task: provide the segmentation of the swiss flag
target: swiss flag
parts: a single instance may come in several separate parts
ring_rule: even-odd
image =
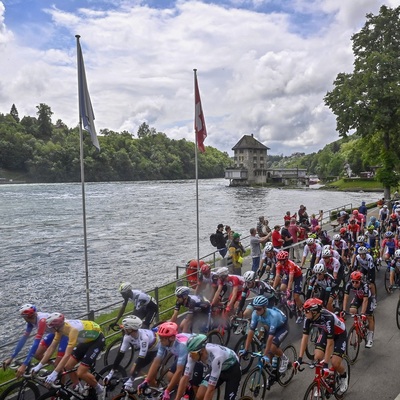
[[[205,152],[204,141],[207,136],[207,132],[205,122],[204,116],[201,103],[200,94],[198,86],[196,70],[195,71],[195,113],[194,126],[196,134],[197,144],[198,148],[201,152]]]

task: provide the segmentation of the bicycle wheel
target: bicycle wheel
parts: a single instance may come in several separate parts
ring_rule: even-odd
[[[36,385],[32,381],[23,380],[23,381],[14,383],[7,387],[1,395],[0,400],[35,400],[40,396],[40,392]]]
[[[245,356],[239,357],[241,368],[242,375],[246,374],[250,369],[252,365],[253,361],[253,357],[252,357],[248,354]],[[245,344],[247,337],[248,336],[242,336],[238,341],[234,349],[235,353],[239,356],[239,351],[244,349]],[[254,341],[252,341],[250,345],[249,353],[250,352],[255,352],[256,350],[256,345]]]
[[[347,380],[348,388],[350,385],[350,361],[348,356],[346,354],[343,358],[343,359],[345,370],[347,376]],[[339,394],[338,392],[337,394],[337,387],[339,375],[336,372],[335,375],[335,383],[336,387],[334,395],[337,400],[339,400],[343,399],[344,395],[347,391],[348,389],[344,392]]]
[[[68,393],[61,391],[57,392],[56,390],[50,390],[50,391],[45,393],[38,398],[38,400],[48,400],[46,399],[55,400],[70,400],[70,396]]]
[[[219,345],[223,345],[224,343],[224,342],[223,338],[218,330],[214,330],[209,332],[208,331],[207,338],[208,343],[218,344]]]
[[[293,345],[287,345],[283,350],[283,352],[289,360],[288,367],[287,365],[287,370],[283,373],[279,373],[279,365],[278,368],[278,383],[282,386],[284,387],[288,385],[292,378],[293,378],[295,371],[293,367],[293,363],[297,360],[297,353]],[[282,362],[280,358],[279,363]]]
[[[349,358],[350,364],[354,364],[358,356],[360,348],[360,344],[362,340],[359,336],[354,326],[354,324],[350,329],[347,336],[346,351]]]
[[[397,303],[396,310],[396,321],[398,329],[400,329],[400,296],[399,299]]]
[[[384,283],[385,289],[387,293],[391,293],[390,288],[390,269],[388,268],[386,268],[385,273]]]
[[[163,358],[160,367],[158,371],[158,375],[156,379],[158,385],[162,387],[164,387],[168,385],[169,380],[167,374],[168,374],[171,367],[174,363],[176,358],[173,354],[169,353]]]
[[[109,365],[113,363],[117,353],[122,343],[123,337],[119,337],[114,340],[108,345],[104,354],[104,364]],[[125,369],[127,369],[131,363],[133,359],[135,350],[133,346],[129,346],[129,347],[124,354],[124,356],[120,363],[121,366]]]
[[[319,335],[319,331],[318,327],[313,325],[310,330],[308,341],[305,351],[307,356],[310,360],[314,360],[315,344]]]
[[[112,398],[120,393],[122,384],[122,379],[127,377],[127,374],[125,370],[122,366],[118,366],[114,371],[113,375],[106,387],[107,389],[107,397]],[[103,378],[113,369],[111,364],[101,369],[96,377],[98,381]]]
[[[120,400],[127,399],[134,400],[138,400],[138,397],[136,395],[124,393],[117,394],[119,395],[113,397],[112,400]]]
[[[264,399],[267,387],[267,377],[265,371],[259,367],[256,367],[250,371],[245,380],[243,384],[241,392],[241,396],[248,396],[255,400],[258,399]]]
[[[307,389],[303,399],[306,400],[325,400],[326,396],[325,395],[325,388],[321,386],[318,390],[318,386],[317,382],[312,382]]]

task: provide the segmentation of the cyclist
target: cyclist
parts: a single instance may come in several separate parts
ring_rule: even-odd
[[[394,259],[392,260],[391,261],[389,265],[390,269],[390,275],[389,277],[390,281],[390,285],[389,289],[391,293],[393,291],[393,287],[395,284],[395,278],[396,274],[400,274],[400,250],[398,249],[397,249],[394,254]]]
[[[375,229],[374,224],[373,226],[372,224],[367,227],[367,232],[366,230],[365,235],[367,242],[369,245],[371,249],[376,247],[378,245],[379,241],[379,235],[378,230]]]
[[[178,317],[180,309],[182,306],[188,309],[186,316],[183,319],[180,324],[180,328],[181,332],[185,333],[189,333],[192,331],[194,319],[194,314],[198,315],[202,314],[206,317],[209,311],[210,307],[210,303],[202,297],[197,295],[190,295],[190,289],[185,286],[180,286],[176,288],[175,293],[176,298],[177,298],[173,314],[169,321],[174,323],[177,322]]]
[[[346,258],[348,254],[348,247],[347,242],[339,235],[341,234],[334,234],[332,240],[331,245],[332,249],[338,252],[342,260],[346,260]]]
[[[371,226],[372,225],[376,231],[377,230],[379,233],[380,224],[378,220],[377,220],[375,216],[371,216],[367,226]]]
[[[385,203],[380,210],[379,213],[378,218],[381,230],[384,232],[386,231],[387,223],[389,219],[389,212],[388,207]]]
[[[355,259],[354,270],[360,270],[363,275],[368,283],[371,291],[372,303],[373,308],[375,308],[377,304],[376,301],[375,278],[375,267],[373,257],[368,253],[368,249],[362,246],[358,248],[358,254]]]
[[[177,358],[175,362],[170,369],[172,376],[167,386],[164,390],[162,400],[170,400],[170,393],[178,384],[182,376],[187,359],[188,351],[186,344],[188,340],[192,335],[190,334],[179,334],[177,324],[173,322],[165,322],[158,327],[158,335],[160,339],[160,346],[156,356],[151,365],[145,380],[138,386],[138,392],[141,393],[150,385],[155,387],[155,378],[163,360],[167,353],[170,353]]]
[[[70,378],[76,388],[79,388],[79,379],[83,380],[90,386],[95,389],[97,393],[103,393],[103,387],[96,380],[90,369],[94,364],[99,353],[104,349],[105,343],[105,339],[100,327],[98,324],[92,321],[80,320],[66,320],[63,314],[55,312],[49,315],[46,320],[47,327],[55,332],[55,336],[51,344],[46,351],[38,365],[33,368],[33,373],[37,373],[49,360],[59,342],[64,335],[68,337],[68,344],[64,355],[52,373],[46,378],[46,383],[51,384],[56,380],[59,373],[65,369],[70,371],[79,361],[80,363],[76,372],[70,372]]]
[[[354,210],[353,211],[353,217],[356,221],[360,228],[360,232],[363,232],[365,220],[366,217],[360,212],[356,209]]]
[[[303,333],[300,347],[298,360],[294,364],[295,369],[302,364],[302,360],[309,338],[310,331],[312,326],[318,326],[320,335],[319,333],[316,343],[314,359],[323,364],[328,373],[329,363],[331,361],[333,369],[339,374],[339,385],[338,394],[342,394],[348,389],[347,375],[342,359],[346,352],[346,339],[347,335],[344,321],[331,312],[324,308],[322,300],[314,298],[312,298],[305,301],[304,305],[305,319],[303,327]]]
[[[25,372],[33,357],[38,360],[42,359],[44,353],[51,343],[55,335],[49,331],[46,324],[46,319],[50,314],[48,313],[38,312],[36,306],[32,304],[25,304],[20,307],[19,312],[21,316],[27,323],[24,333],[19,340],[11,356],[3,362],[3,368],[5,368],[12,363],[12,362],[20,352],[34,329],[36,329],[36,334],[34,340],[26,357],[16,372],[17,378],[21,377]],[[68,342],[67,338],[63,337],[60,342],[58,349],[57,357],[55,361],[55,366],[63,356]]]
[[[325,264],[319,263],[314,265],[313,271],[313,275],[310,277],[305,298],[309,299],[313,293],[317,292],[319,293],[318,298],[322,300],[324,306],[330,311],[334,312],[333,303],[337,295],[337,291],[338,287],[333,276],[326,272]]]
[[[355,243],[358,236],[359,236],[360,230],[360,225],[358,225],[356,219],[352,218],[353,219],[350,219],[347,229],[350,235],[350,239],[352,243]]]
[[[282,250],[277,254],[277,258],[278,262],[276,268],[276,274],[274,282],[273,287],[276,288],[280,285],[280,290],[283,291],[289,290],[290,294],[287,299],[290,300],[291,299],[291,295],[293,292],[293,299],[296,303],[298,315],[295,323],[301,323],[303,319],[302,314],[302,302],[300,296],[301,291],[302,293],[302,272],[301,268],[292,261],[288,259],[289,255],[288,252]],[[283,278],[284,274],[286,276]]]
[[[359,308],[361,307],[361,315],[365,315],[368,320],[369,325],[368,327],[367,340],[365,346],[367,348],[371,348],[373,344],[373,340],[375,324],[374,319],[373,313],[373,309],[371,293],[368,283],[362,280],[363,274],[359,271],[355,271],[351,273],[350,280],[346,285],[343,303],[343,310],[346,311],[349,299],[349,294],[351,290],[355,295],[350,304],[349,308],[350,314],[356,314]]]
[[[226,288],[231,289],[231,292],[228,299],[228,303],[225,309],[226,313],[230,313],[234,308],[238,306],[238,302],[240,301],[244,284],[244,279],[242,276],[234,275],[230,275],[227,267],[220,267],[216,272],[217,276],[219,277],[218,282],[218,287],[215,293],[214,297],[212,301],[212,305],[218,305],[220,301],[220,295],[223,290],[226,290]]]
[[[358,253],[358,249],[361,247],[365,247],[370,254],[370,246],[367,242],[366,244],[367,238],[363,235],[359,235],[357,238],[357,242],[354,248],[354,251],[352,256],[351,265],[352,269],[354,266],[354,264],[356,256]]]
[[[269,363],[273,356],[280,357],[281,360],[279,369],[280,373],[284,373],[288,366],[289,360],[280,347],[281,344],[288,334],[288,323],[286,315],[280,310],[276,308],[267,308],[268,304],[268,299],[263,296],[257,296],[253,301],[254,311],[253,311],[249,330],[243,350],[240,351],[240,356],[245,356],[247,353],[253,339],[255,331],[259,323],[265,327],[265,331],[268,335],[264,352],[263,361],[265,363]]]
[[[128,391],[132,389],[134,379],[135,379],[142,369],[151,363],[154,359],[160,346],[159,336],[151,330],[147,329],[142,329],[142,320],[136,316],[132,315],[126,317],[122,320],[122,324],[124,331],[124,337],[118,353],[115,358],[112,369],[109,374],[105,377],[105,381],[109,381],[112,377],[116,368],[118,367],[123,358],[125,353],[131,345],[133,347],[140,352],[139,353],[137,358],[130,370],[129,374],[130,376],[123,387]]]
[[[217,288],[218,281],[218,277],[215,272],[211,270],[211,266],[208,264],[203,264],[200,268],[200,272],[198,280],[198,284],[195,291],[196,296],[202,294],[204,297],[211,298],[213,297]]]
[[[329,248],[325,248],[322,253],[322,259],[320,260],[320,264],[324,265],[326,271],[334,277],[336,283],[340,285],[340,282],[343,278],[344,272],[344,268],[339,261],[339,260],[333,257],[332,252]]]
[[[276,303],[276,293],[274,288],[267,282],[256,279],[256,273],[253,271],[247,271],[243,276],[245,283],[242,292],[242,296],[235,314],[240,314],[244,306],[246,300],[250,292],[251,292],[258,296],[261,295],[266,297],[269,301],[269,308],[272,308]],[[253,302],[251,302],[246,308],[243,315],[244,318],[250,318],[254,309]]]
[[[264,273],[267,273],[268,279],[273,280],[275,276],[275,269],[277,260],[276,259],[276,255],[278,252],[273,246],[272,242],[267,242],[264,247],[263,255],[262,255],[259,268],[257,272],[257,276],[258,275],[260,279]]]
[[[197,334],[188,339],[186,346],[189,353],[185,369],[184,374],[180,382],[175,399],[181,399],[185,393],[190,378],[195,378],[195,369],[196,363],[200,363],[209,371],[205,377],[201,379],[201,383],[196,395],[196,400],[212,400],[215,389],[225,383],[225,400],[235,400],[241,379],[241,370],[239,361],[234,351],[226,347],[217,344],[207,343],[207,336],[202,334]]]
[[[388,230],[389,230],[395,234],[397,234],[398,226],[399,226],[399,222],[397,213],[393,213],[391,214],[390,214],[388,222]]]
[[[394,233],[390,231],[386,231],[388,232],[385,232],[385,239],[382,241],[380,253],[380,258],[384,260],[389,263],[389,259],[393,257],[396,249],[398,249],[398,242],[394,237]]]
[[[303,250],[303,254],[300,266],[303,268],[307,257],[310,253],[311,255],[310,266],[308,267],[312,270],[313,266],[320,261],[322,249],[321,245],[318,243],[316,243],[315,239],[316,238],[310,237],[306,239],[306,243]]]
[[[150,324],[154,319],[158,312],[158,306],[155,300],[150,296],[144,292],[140,290],[134,290],[131,283],[127,282],[123,282],[119,287],[119,291],[124,300],[117,317],[115,322],[110,325],[110,329],[111,328],[118,326],[118,321],[123,315],[125,311],[127,305],[130,300],[134,305],[134,309],[133,314],[137,316],[143,320],[143,328],[149,328]]]

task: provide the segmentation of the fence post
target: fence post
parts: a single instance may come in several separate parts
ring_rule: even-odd
[[[88,314],[88,320],[90,321],[94,321],[95,319],[95,314],[94,310],[91,310]]]
[[[156,286],[154,290],[154,293],[157,306],[158,304],[156,315],[156,322],[159,322],[159,306],[160,308],[159,303],[159,288]]]

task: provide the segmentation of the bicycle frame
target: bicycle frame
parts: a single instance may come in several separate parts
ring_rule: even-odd
[[[307,390],[308,391],[311,386],[315,383],[318,391],[324,390],[331,395],[335,393],[336,390],[335,385],[335,372],[333,371],[325,378],[323,370],[323,365],[319,363],[311,362],[305,362],[304,360],[302,364],[308,365],[311,369],[315,369],[314,379],[312,383]],[[300,367],[297,370],[302,371],[305,369]]]

